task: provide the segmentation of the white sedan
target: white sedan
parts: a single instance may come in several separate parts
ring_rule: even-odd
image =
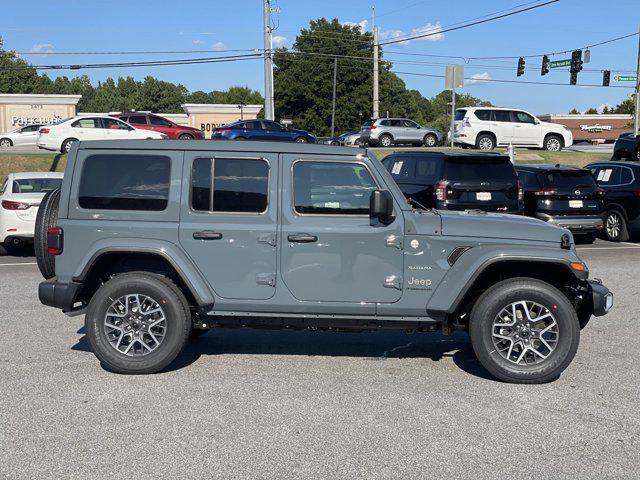
[[[2,185],[0,192],[0,253],[5,253],[7,245],[17,246],[33,239],[36,215],[41,201],[47,192],[61,187],[63,174],[58,172],[25,172],[9,174]]]
[[[116,118],[108,116],[77,116],[61,121],[56,124],[40,128],[37,146],[42,149],[68,153],[73,143],[77,141],[131,139],[169,139],[167,135],[154,131],[138,129]]]
[[[28,145],[36,145],[39,134],[39,129],[44,125],[40,124],[32,124],[26,126],[20,127],[10,132],[4,133],[0,133],[0,147],[6,147]]]

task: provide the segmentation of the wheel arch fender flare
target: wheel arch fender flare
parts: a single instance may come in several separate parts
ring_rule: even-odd
[[[118,239],[106,239],[95,243],[86,253],[73,273],[72,280],[76,282],[82,282],[89,274],[98,261],[106,255],[113,254],[145,254],[161,258],[171,266],[189,291],[199,306],[206,307],[212,306],[215,302],[215,298],[209,285],[191,260],[181,249],[171,242],[159,240],[144,240],[129,238],[122,238]]]
[[[610,210],[614,210],[620,213],[623,217],[626,222],[630,221],[629,220],[626,210],[623,206],[618,203],[607,203],[605,206],[605,212],[604,216],[606,217],[606,213]]]
[[[483,279],[484,275],[496,272],[504,272],[511,277],[518,277],[527,276],[522,270],[523,265],[527,264],[536,267],[537,271],[554,272],[562,272],[576,281],[585,281],[588,277],[588,270],[578,273],[571,268],[570,264],[574,262],[582,262],[572,250],[561,250],[558,245],[557,252],[551,254],[548,247],[533,248],[529,247],[524,248],[516,246],[512,248],[502,248],[498,251],[480,246],[469,249],[463,253],[445,275],[431,296],[427,306],[427,311],[433,313],[442,313],[451,314],[458,310]],[[531,278],[540,278],[533,274]]]

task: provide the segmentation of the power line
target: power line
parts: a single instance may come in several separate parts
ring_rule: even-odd
[[[453,27],[447,27],[439,29],[430,29],[431,31],[422,34],[410,36],[402,38],[397,38],[378,44],[381,46],[391,44],[400,43],[420,38],[423,38],[461,29],[489,22],[528,11],[546,6],[555,3],[561,0],[548,0],[546,2],[519,9],[512,12],[502,14],[476,21]]]
[[[12,52],[21,55],[42,55],[46,56],[53,55],[135,55],[158,54],[200,54],[220,53],[243,52],[262,52],[262,49],[227,49],[205,50],[178,50],[156,51],[82,51],[60,52]]]

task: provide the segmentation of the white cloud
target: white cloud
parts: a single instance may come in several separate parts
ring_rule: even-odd
[[[487,72],[482,72],[484,73],[479,73],[471,75],[471,79],[466,82],[468,85],[477,84],[483,84],[492,79],[491,75]]]
[[[191,42],[195,45],[201,45],[205,43],[203,40],[197,39],[195,39]]]
[[[43,43],[41,44],[36,44],[32,47],[30,51],[31,53],[35,53],[46,54],[53,53],[54,49],[53,45],[49,43]]]
[[[279,48],[287,46],[288,40],[285,36],[276,35],[272,37],[272,44],[274,48]]]
[[[410,33],[406,33],[401,30],[389,30],[381,32],[380,36],[382,40],[392,40],[405,37],[411,37],[420,35],[431,34],[427,36],[411,40],[402,41],[395,44],[401,46],[407,45],[412,41],[440,41],[444,40],[444,33],[442,33],[442,27],[439,21],[434,24],[428,23],[424,26],[412,29]]]
[[[211,47],[213,50],[218,51],[224,50],[226,46],[223,42],[219,41],[219,42],[214,43]]]
[[[342,25],[347,26],[353,27],[357,27],[363,32],[367,30],[368,24],[368,20],[364,19],[359,22],[349,22],[351,21],[342,22]]]

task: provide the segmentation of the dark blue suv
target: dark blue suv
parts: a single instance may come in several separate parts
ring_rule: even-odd
[[[252,119],[238,121],[215,129],[212,135],[212,140],[257,140],[280,141],[304,143],[316,143],[316,137],[303,130],[289,129],[276,122],[267,120]]]

